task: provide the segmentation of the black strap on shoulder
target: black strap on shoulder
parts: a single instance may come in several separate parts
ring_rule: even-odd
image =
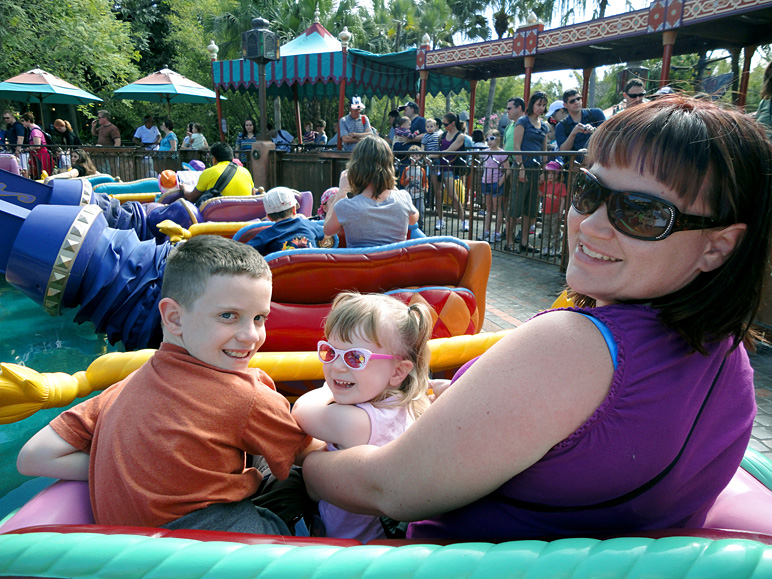
[[[213,198],[221,196],[222,192],[228,185],[236,173],[238,166],[231,161],[219,176],[213,187],[203,193],[195,203],[197,207]]]
[[[567,513],[608,508],[614,507],[630,501],[648,491],[662,480],[666,475],[670,473],[681,457],[694,431],[698,421],[716,385],[729,353],[727,353],[724,357],[713,381],[697,414],[680,450],[668,466],[657,475],[645,483],[633,490],[616,498],[589,505],[564,506],[552,505],[520,500],[505,495],[499,491],[495,491],[489,495],[497,501],[525,510],[548,513]]]

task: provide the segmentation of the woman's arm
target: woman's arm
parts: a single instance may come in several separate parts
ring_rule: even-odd
[[[70,480],[88,480],[89,462],[89,455],[72,446],[59,436],[50,426],[46,426],[32,437],[22,448],[17,458],[17,470],[22,474],[29,476],[42,476]]]
[[[320,388],[309,392],[299,398],[293,406],[292,414],[303,431],[311,436],[334,444],[340,448],[348,448],[369,443],[371,426],[369,417],[365,411],[353,405],[340,405],[335,403],[330,388],[326,384]]]
[[[169,142],[170,147],[170,151],[176,151],[177,149],[177,139],[171,139]]]
[[[337,217],[334,206],[331,206],[327,214],[324,225],[324,234],[327,236],[332,236],[338,234],[342,227]]]
[[[521,149],[523,137],[524,137],[524,127],[520,124],[516,124],[513,130],[513,150],[517,151]],[[525,183],[526,174],[525,169],[522,165],[523,161],[523,155],[514,155],[515,160],[520,166],[518,173],[518,180]]]
[[[591,321],[574,312],[556,311],[529,321],[497,343],[452,386],[437,399],[415,424],[396,440],[382,447],[362,446],[344,451],[310,455],[304,465],[304,476],[309,492],[349,511],[373,514],[384,514],[401,521],[417,520],[464,506],[488,494],[539,460],[556,444],[571,434],[589,418],[607,395],[613,374],[613,367],[606,343]],[[557,343],[561,345],[559,357],[554,355]]]

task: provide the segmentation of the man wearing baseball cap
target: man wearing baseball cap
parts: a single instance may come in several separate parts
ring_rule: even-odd
[[[264,255],[278,251],[318,247],[317,242],[324,238],[323,223],[319,221],[310,221],[303,216],[296,214],[297,209],[296,190],[280,186],[269,190],[265,195],[263,202],[267,216],[274,224],[262,230],[247,243]]]
[[[339,137],[342,142],[342,150],[351,152],[358,142],[365,137],[372,134],[371,126],[367,117],[362,112],[366,108],[359,96],[356,95],[352,97],[350,105],[350,113],[339,120]]]
[[[416,134],[413,138],[399,137],[395,137],[395,141],[403,143],[415,143],[420,144],[426,131],[426,122],[424,117],[419,116],[419,107],[414,101],[409,101],[397,108],[401,112],[411,120],[410,132]]]

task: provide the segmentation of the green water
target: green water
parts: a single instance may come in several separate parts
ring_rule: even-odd
[[[53,317],[45,313],[42,307],[1,280],[0,285],[0,362],[9,362],[26,366],[40,372],[64,372],[70,374],[86,369],[91,362],[101,355],[113,351],[121,351],[122,347],[110,346],[105,335],[96,334],[91,323],[79,325],[74,322],[75,310],[66,311],[65,315]],[[15,467],[16,455],[25,441],[63,410],[50,408],[20,422],[0,426],[0,518],[24,499],[24,493],[13,493],[18,497],[6,497],[8,493],[31,479],[18,474]],[[24,486],[35,487],[35,483],[28,484]]]

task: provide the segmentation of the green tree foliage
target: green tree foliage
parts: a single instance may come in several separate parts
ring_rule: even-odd
[[[174,62],[178,47],[171,39],[171,2],[167,0],[116,0],[113,6],[113,10],[119,20],[129,24],[131,40],[140,56],[139,64],[140,72],[144,75],[150,74]]]
[[[0,52],[4,56],[0,61],[0,77],[4,79],[33,68],[40,67],[84,89],[102,96],[108,91],[135,75],[139,53],[131,42],[128,25],[117,20],[110,9],[110,3],[105,0],[26,0],[22,2],[0,2]]]

